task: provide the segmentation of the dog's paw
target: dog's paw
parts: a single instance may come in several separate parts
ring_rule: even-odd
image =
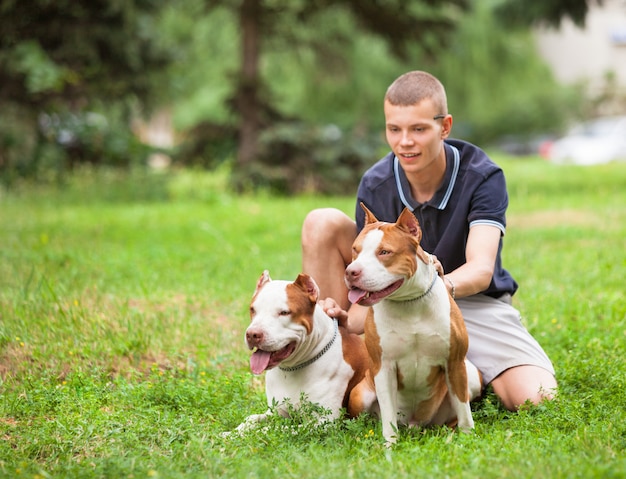
[[[470,415],[470,417],[463,420],[459,420],[457,427],[458,431],[459,431],[466,434],[472,433],[474,430],[474,422],[472,417]]]
[[[397,439],[396,436],[392,436],[392,437],[386,439],[385,443],[384,445],[386,449],[391,449],[397,443]]]
[[[237,435],[241,436],[251,429],[255,428],[260,423],[266,420],[269,414],[265,413],[266,414],[259,414],[248,416],[235,430],[222,432],[219,436],[222,438],[232,437],[233,435]]]

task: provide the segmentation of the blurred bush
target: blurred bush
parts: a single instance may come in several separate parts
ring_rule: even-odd
[[[356,132],[346,133],[335,125],[313,125],[301,122],[283,122],[269,128],[262,133],[260,140],[260,154],[257,162],[252,165],[246,175],[252,189],[260,187],[281,194],[310,193],[315,192],[325,194],[355,194],[362,173],[378,159],[382,144],[382,136]]]
[[[211,171],[199,168],[187,168],[176,171],[168,177],[167,186],[168,198],[178,201],[199,201],[214,204],[225,204],[229,202],[229,198],[232,193],[229,188],[229,182],[231,171],[231,166],[229,162],[225,162]]]
[[[20,177],[27,177],[39,180],[60,180],[64,174],[81,164],[123,167],[140,166],[145,165],[148,156],[154,149],[140,142],[131,130],[125,120],[114,112],[108,114],[92,111],[73,112],[65,111],[39,113],[36,123],[16,111],[8,110],[0,118],[0,180],[7,184]]]
[[[260,145],[257,160],[244,171],[232,171],[231,166],[236,153],[237,141],[237,131],[227,126],[204,122],[187,132],[182,142],[173,154],[175,165],[190,167],[221,168],[222,173],[228,171],[232,181],[234,173],[244,179],[245,189],[250,191],[263,190],[271,193],[288,195],[300,193],[343,194],[355,192],[362,173],[380,157],[384,147],[381,135],[363,131],[346,132],[336,125],[318,125],[300,121],[290,121],[282,119],[265,128],[260,138]]]

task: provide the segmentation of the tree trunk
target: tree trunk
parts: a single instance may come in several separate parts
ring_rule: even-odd
[[[261,31],[261,0],[243,0],[239,12],[239,20],[242,39],[241,47],[242,59],[239,83],[235,97],[235,104],[239,118],[239,140],[234,176],[234,184],[237,191],[245,188],[247,175],[250,165],[255,161],[258,151],[258,139],[260,127],[259,74],[259,62]]]

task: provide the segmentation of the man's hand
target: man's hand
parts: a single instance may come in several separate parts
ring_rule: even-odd
[[[442,265],[441,263],[435,255],[431,255],[433,260],[433,266],[434,264],[436,270],[439,275],[439,276],[443,278],[444,274],[444,270]]]
[[[363,306],[356,304],[351,305],[348,311],[344,310],[333,298],[327,298],[318,302],[327,315],[338,320],[339,325],[346,327],[349,332],[357,334],[363,334],[365,321],[370,308],[369,306]]]
[[[318,303],[322,308],[326,314],[332,318],[336,318],[341,326],[347,326],[348,316],[348,312],[342,309],[338,303],[332,298],[327,298],[319,301]]]

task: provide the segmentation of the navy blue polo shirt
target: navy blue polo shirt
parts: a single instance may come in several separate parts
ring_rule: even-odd
[[[470,228],[475,225],[486,224],[498,227],[504,236],[506,225],[505,215],[508,204],[508,195],[503,171],[478,147],[460,140],[446,139],[445,143],[446,159],[446,172],[443,182],[433,197],[425,203],[420,203],[413,198],[407,178],[394,154],[390,153],[368,169],[362,178],[357,192],[356,219],[358,231],[364,226],[364,212],[358,204],[362,201],[380,221],[395,222],[404,208],[408,207],[419,221],[422,231],[422,246],[424,250],[437,256],[447,273],[466,263],[465,248]],[[501,237],[493,276],[490,286],[482,293],[497,297],[505,293],[515,294],[518,285],[509,273],[503,268],[501,259],[502,241]]]

